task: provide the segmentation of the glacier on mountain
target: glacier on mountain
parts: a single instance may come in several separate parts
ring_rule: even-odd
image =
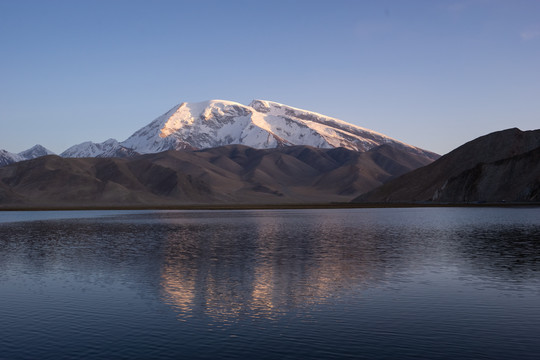
[[[362,152],[384,144],[390,144],[408,149],[433,159],[437,158],[436,154],[408,145],[379,133],[334,118],[270,101],[254,100],[247,106],[236,102],[221,100],[212,100],[198,103],[181,103],[137,131],[126,140],[121,142],[111,139],[99,144],[88,142],[73,146],[62,153],[63,157],[95,157],[128,156],[139,154],[155,153],[167,150],[201,149],[233,144],[239,144],[261,149],[297,145],[307,145],[319,148],[328,148],[341,147]]]

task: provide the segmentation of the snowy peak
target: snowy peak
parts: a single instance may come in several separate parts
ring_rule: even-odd
[[[236,102],[221,100],[212,100],[198,103],[181,103],[120,144],[141,153],[149,153],[171,149],[181,149],[190,148],[199,149],[231,144],[241,144],[257,148],[269,148],[293,145],[308,145],[320,148],[344,147],[355,151],[365,151],[388,142],[408,146],[384,135],[331,117],[266,100],[254,100],[247,106]]]
[[[112,139],[100,144],[89,142],[77,145],[67,150],[61,155],[67,157],[107,157],[120,151],[123,155],[155,153],[168,150],[202,149],[234,144],[238,144],[261,149],[297,145],[305,145],[321,148],[343,147],[352,150],[363,152],[384,144],[392,144],[434,159],[437,155],[403,143],[379,133],[321,114],[265,100],[253,100],[249,105],[223,100],[210,100],[205,102],[189,103],[180,103],[136,132],[122,143]]]
[[[303,123],[307,126],[321,131],[322,135],[327,135],[326,139],[332,141],[330,134],[334,131],[344,134],[347,133],[360,136],[365,140],[372,140],[375,147],[382,143],[389,142],[396,142],[398,141],[384,135],[368,129],[348,123],[344,121],[314,112],[301,109],[266,100],[253,100],[250,106],[259,112],[274,116],[287,117]],[[374,146],[364,144],[369,148],[363,149],[355,149],[358,150],[368,150]]]
[[[120,145],[118,141],[114,139],[109,139],[101,143],[86,142],[70,147],[59,155],[63,157],[74,158],[99,157],[126,157],[138,155],[138,153]]]
[[[178,150],[185,149],[200,149],[235,143],[242,143],[240,137],[241,131],[249,122],[247,117],[254,111],[246,106],[235,102],[219,100],[213,100],[199,103],[181,103],[136,132],[120,145],[141,153],[152,153],[172,149]]]
[[[314,112],[293,107],[275,102],[264,100],[254,100],[249,104],[254,110],[260,113],[264,113],[268,118],[282,118],[306,127],[318,134],[324,141],[326,145],[316,147],[343,147],[351,150],[362,151],[367,151],[375,147],[385,144],[391,144],[403,148],[407,148],[415,152],[424,154],[435,159],[437,155],[404,143],[377,132],[331,117]]]
[[[61,155],[63,157],[95,157],[105,152],[118,145],[118,142],[114,139],[110,139],[102,143],[94,143],[90,141],[85,142],[71,147],[64,151]]]
[[[254,100],[248,105],[226,100],[211,100],[197,103],[180,103],[139,130],[121,143],[111,138],[99,144],[89,141],[70,147],[59,155],[66,157],[129,157],[141,154],[156,153],[168,150],[196,150],[236,144],[262,149],[299,145],[304,145],[320,148],[334,148],[341,147],[351,150],[363,152],[385,144],[421,155],[431,160],[438,158],[436,154],[406,144],[379,133],[321,114],[266,100]],[[53,153],[39,144],[18,154],[10,153],[4,150],[0,150],[0,166]]]
[[[9,152],[5,150],[0,150],[0,166],[3,166],[8,165],[12,163],[25,160],[23,157],[18,154],[16,154]]]
[[[206,124],[210,126],[210,124],[216,125],[216,119],[222,119],[225,117],[237,117],[249,115],[251,112],[249,108],[241,104],[228,101],[218,100],[196,103],[183,103],[171,110],[175,110],[172,115],[166,119],[160,132],[159,136],[164,138],[169,136],[183,128],[192,126],[196,124]]]
[[[27,160],[32,159],[43,156],[55,154],[53,152],[42,146],[38,144],[29,149],[19,153],[18,155]]]
[[[13,163],[21,161],[28,160],[36,158],[43,156],[54,154],[53,152],[40,145],[36,145],[31,148],[21,152],[17,154],[9,152],[5,150],[0,150],[0,166],[4,166]]]

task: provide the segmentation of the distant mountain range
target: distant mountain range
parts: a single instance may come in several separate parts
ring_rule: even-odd
[[[430,164],[406,174],[354,199],[353,202],[362,203],[433,203],[540,202],[540,130],[524,131],[515,128],[488,134],[463,145]]]
[[[297,145],[306,145],[318,148],[332,148],[341,147],[357,151],[366,151],[384,144],[389,144],[432,160],[438,159],[437,154],[406,144],[379,133],[331,117],[269,101],[255,100],[248,106],[234,102],[221,100],[213,100],[199,103],[181,103],[136,132],[125,141],[119,142],[113,138],[101,143],[86,142],[70,147],[59,155],[63,157],[127,157],[143,154],[156,153],[168,150],[189,150],[204,149],[233,144],[238,144],[260,149],[265,149]],[[20,154],[13,154],[3,151],[0,155],[0,166],[14,162],[34,158]],[[44,148],[43,155],[52,153]]]
[[[390,144],[384,144],[363,152],[341,148],[324,149],[307,146],[291,146],[268,149],[256,149],[241,145],[231,145],[195,151],[181,150],[123,158],[64,158],[54,155],[46,156],[5,166],[0,168],[0,208],[103,207],[134,206],[146,206],[153,207],[198,204],[266,204],[345,202],[358,195],[372,189],[397,176],[431,162],[428,158],[417,153],[414,148],[398,149]]]
[[[383,135],[333,118],[269,101],[255,100],[248,106],[228,101],[214,100],[200,103],[181,103],[122,142],[112,139],[99,143],[88,142],[73,146],[58,156],[39,145],[17,154],[0,151],[0,208],[27,207],[57,207],[180,206],[192,204],[305,204],[339,202],[396,204],[401,203],[429,203],[540,202],[540,130],[528,131],[510,129],[489,134],[469,142],[442,157]]]
[[[467,143],[433,162],[414,148],[387,143],[362,152],[341,147],[328,149],[302,145],[280,147],[269,149],[256,149],[242,145],[230,145],[200,150],[169,150],[161,153],[109,158],[63,158],[53,154],[0,167],[0,208],[63,208],[145,206],[149,207],[180,206],[200,204],[304,204],[342,202],[395,204],[422,204],[507,203],[540,202],[540,130],[528,131],[508,129],[483,136]]]
[[[16,162],[33,159],[42,156],[54,154],[53,152],[47,149],[40,145],[36,145],[31,148],[22,152],[15,154],[16,153],[11,153],[5,150],[0,150],[0,166],[7,165]]]

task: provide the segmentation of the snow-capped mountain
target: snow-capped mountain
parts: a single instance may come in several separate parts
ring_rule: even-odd
[[[29,149],[19,153],[18,155],[22,157],[23,159],[27,160],[32,159],[43,156],[55,154],[53,152],[42,146],[38,144]]]
[[[11,153],[5,150],[0,150],[0,166],[4,166],[12,163],[24,160],[21,156],[17,154]]]
[[[28,160],[47,155],[54,154],[53,152],[40,145],[36,145],[31,148],[21,152],[17,154],[9,152],[5,150],[0,150],[0,166],[4,166],[13,163],[25,160]]]
[[[220,100],[213,100],[199,103],[181,103],[136,132],[123,142],[110,139],[100,144],[88,142],[73,146],[60,155],[66,157],[107,157],[118,151],[127,154],[138,154],[154,153],[172,149],[202,149],[231,144],[240,144],[256,148],[271,148],[294,145],[307,145],[319,148],[328,148],[341,147],[358,151],[366,151],[379,145],[388,144],[405,147],[433,159],[437,158],[436,154],[408,145],[379,133],[327,116],[270,101],[254,100],[247,106],[236,102]]]
[[[137,155],[138,153],[119,144],[117,140],[113,139],[109,139],[102,143],[85,142],[71,147],[64,151],[61,155],[63,157],[126,157]]]

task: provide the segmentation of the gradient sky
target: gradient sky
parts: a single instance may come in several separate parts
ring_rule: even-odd
[[[517,126],[523,130],[540,129],[540,0],[498,0],[294,1],[230,1],[39,0],[0,0],[0,148],[17,153],[38,143],[58,153],[75,144],[88,140],[100,142],[112,137],[121,141],[178,103],[222,99],[248,104],[253,99],[271,100],[335,117],[385,134],[410,144],[443,154],[473,138],[495,131]]]

